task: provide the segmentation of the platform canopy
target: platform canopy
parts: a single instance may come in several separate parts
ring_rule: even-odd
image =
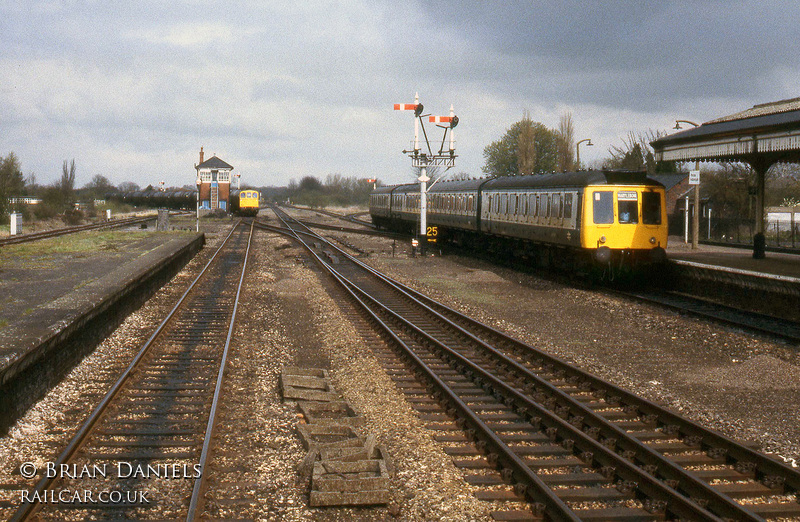
[[[759,253],[759,244],[763,241],[764,225],[764,181],[767,170],[775,163],[800,163],[800,97],[769,103],[761,104],[737,113],[708,121],[696,127],[660,138],[650,143],[654,150],[656,161],[689,161],[744,162],[752,166],[756,174],[756,234],[761,236],[754,238],[754,257],[763,257],[763,246]]]
[[[744,162],[765,161],[771,164],[778,162],[800,162],[800,98],[758,105],[744,111],[709,121],[697,127],[663,137],[652,142],[657,161],[740,161]]]

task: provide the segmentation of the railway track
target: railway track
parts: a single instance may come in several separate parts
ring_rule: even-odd
[[[634,291],[610,290],[615,294],[636,300],[660,306],[744,330],[773,337],[795,345],[800,345],[800,322],[742,309],[703,299],[684,293],[666,290],[652,291],[639,289]],[[368,235],[380,235],[393,239],[408,239],[406,235],[376,230],[362,230],[301,221],[306,227]],[[361,220],[353,220],[346,216],[326,211],[314,209],[314,212],[347,221],[361,223]],[[745,245],[731,245],[719,243],[723,246],[738,246],[752,248]],[[683,262],[684,266],[693,264]]]
[[[297,210],[313,212],[322,215],[361,225],[372,229],[376,229],[375,225],[370,221],[360,219],[356,216],[365,214],[365,212],[361,212],[345,215],[321,209],[314,209],[299,207],[291,205],[282,205],[286,207]]]
[[[777,338],[796,345],[800,345],[800,323],[750,311],[743,310],[676,292],[636,290],[632,291],[617,292],[622,296],[665,307],[731,326]]]
[[[83,225],[50,230],[34,233],[8,237],[0,239],[0,246],[29,242],[60,236],[83,231],[96,230],[106,228],[116,228],[133,225],[155,220],[157,216],[149,216],[147,217],[138,217],[115,220],[101,223]]]
[[[194,519],[202,512],[204,488],[203,471],[210,454],[217,408],[254,228],[236,224],[210,260],[86,420],[60,455],[48,463],[42,458],[35,473],[29,479],[39,481],[21,491],[20,503],[11,520],[115,519]]]
[[[437,303],[385,277],[285,217],[285,223],[358,304],[395,351],[380,354],[390,374],[431,427],[470,483],[482,487],[477,496],[496,505],[493,515],[498,520],[680,520],[763,520],[773,518],[800,518],[800,473],[784,464],[535,349]]]

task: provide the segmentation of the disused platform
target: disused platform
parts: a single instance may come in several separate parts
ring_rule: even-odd
[[[122,303],[128,295],[170,267],[182,266],[203,246],[204,236],[193,232],[105,231],[82,233],[18,245],[7,246],[0,250],[0,362],[0,388],[4,387],[21,372],[42,359],[63,341],[97,317]]]

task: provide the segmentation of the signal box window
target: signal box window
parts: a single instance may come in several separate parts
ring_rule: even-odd
[[[614,222],[613,207],[613,192],[609,191],[595,191],[593,194],[593,220],[595,224],[610,224]]]
[[[618,205],[618,217],[619,223],[623,224],[627,223],[632,224],[638,223],[638,197],[636,191],[619,191],[617,195]]]
[[[642,195],[642,219],[644,224],[651,225],[657,225],[661,224],[661,198],[659,193],[653,192],[644,192]]]

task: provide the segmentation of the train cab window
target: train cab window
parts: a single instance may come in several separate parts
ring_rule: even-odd
[[[563,214],[565,219],[571,219],[572,215],[572,208],[573,194],[569,193],[564,195],[564,212]]]
[[[659,193],[655,192],[642,192],[642,219],[644,224],[651,225],[656,225],[661,224],[661,197]]]
[[[617,193],[618,209],[618,219],[619,223],[626,224],[624,223],[633,224],[638,223],[638,196],[636,191],[620,191]]]
[[[593,220],[595,224],[610,224],[614,222],[613,201],[613,192],[609,191],[595,191],[593,194]]]

